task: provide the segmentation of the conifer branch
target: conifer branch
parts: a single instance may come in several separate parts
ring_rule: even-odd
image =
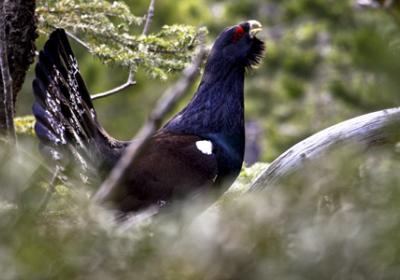
[[[92,96],[91,95],[92,100],[98,99],[110,96],[122,91],[127,88],[131,86],[136,84],[135,77],[134,79],[135,74],[135,70],[131,65],[129,72],[128,78],[126,82],[123,84],[119,86],[105,92],[99,93]],[[148,34],[149,30],[154,14],[154,12],[155,0],[151,0],[150,3],[142,35],[146,36]]]
[[[79,34],[80,43],[89,48],[90,52],[104,63],[110,63],[128,68],[130,72],[136,72],[138,68],[142,69],[151,77],[166,80],[171,73],[183,70],[191,60],[195,48],[199,43],[198,37],[207,32],[205,28],[199,29],[192,26],[182,25],[163,26],[159,32],[147,34],[154,12],[154,0],[150,2],[149,15],[140,17],[133,15],[126,4],[121,1],[110,2],[106,0],[85,1],[77,0],[61,0],[57,1],[47,0],[38,0],[38,5],[36,12],[41,33],[49,34],[56,28],[62,28],[75,34]],[[144,23],[144,34],[133,35],[129,32],[132,26],[141,26]],[[135,79],[131,74],[125,86],[130,86]]]
[[[117,187],[123,183],[129,171],[136,163],[147,147],[152,136],[161,125],[163,119],[170,111],[182,98],[187,90],[195,80],[199,72],[199,68],[207,53],[204,46],[203,42],[198,53],[195,57],[192,64],[185,69],[180,79],[162,95],[162,97],[152,112],[148,121],[140,130],[135,137],[122,156],[107,178],[93,197],[94,202],[102,203],[112,198],[115,193]]]

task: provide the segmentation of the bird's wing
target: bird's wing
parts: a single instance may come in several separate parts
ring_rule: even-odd
[[[39,56],[39,60],[35,68],[36,76],[33,82],[33,89],[35,100],[32,110],[36,118],[35,131],[41,142],[42,151],[60,163],[67,161],[71,157],[78,161],[83,170],[91,169],[97,171],[101,168],[109,169],[119,157],[122,151],[127,144],[111,138],[104,130],[98,122],[91,98],[79,71],[78,64],[69,44],[64,30],[58,28],[50,36]]]
[[[131,171],[127,179],[109,199],[115,204],[115,206],[124,212],[142,210],[153,205],[166,202],[167,203],[174,199],[178,199],[193,195],[210,189],[213,185],[218,175],[217,158],[213,144],[210,140],[204,139],[195,135],[174,134],[161,130],[152,138],[147,148],[141,157],[139,163]]]

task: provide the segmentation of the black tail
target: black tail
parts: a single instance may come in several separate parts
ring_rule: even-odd
[[[36,101],[33,106],[33,113],[36,118],[35,131],[41,141],[42,151],[57,161],[66,154],[72,155],[85,169],[89,161],[97,167],[99,163],[111,164],[120,153],[120,148],[125,145],[109,137],[98,123],[95,111],[89,93],[79,72],[77,61],[71,49],[64,30],[58,28],[50,36],[39,56],[39,61],[35,67],[36,77],[33,83],[33,89]]]

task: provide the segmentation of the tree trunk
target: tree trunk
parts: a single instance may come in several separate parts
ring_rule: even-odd
[[[1,65],[2,66],[0,78],[0,136],[10,136],[14,135],[13,117],[15,110],[15,106],[17,95],[21,89],[29,66],[33,63],[35,55],[35,39],[37,39],[35,13],[35,0],[0,0],[0,34],[4,37],[0,43],[5,46],[0,53],[3,57]]]

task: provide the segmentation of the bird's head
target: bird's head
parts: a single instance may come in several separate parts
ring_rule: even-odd
[[[264,42],[257,38],[256,34],[262,30],[262,24],[254,20],[250,20],[227,28],[221,32],[217,38],[214,44],[209,57],[212,60],[217,59],[217,60],[221,59],[227,62],[246,67],[247,69],[260,63],[263,56],[264,48],[265,50]]]

